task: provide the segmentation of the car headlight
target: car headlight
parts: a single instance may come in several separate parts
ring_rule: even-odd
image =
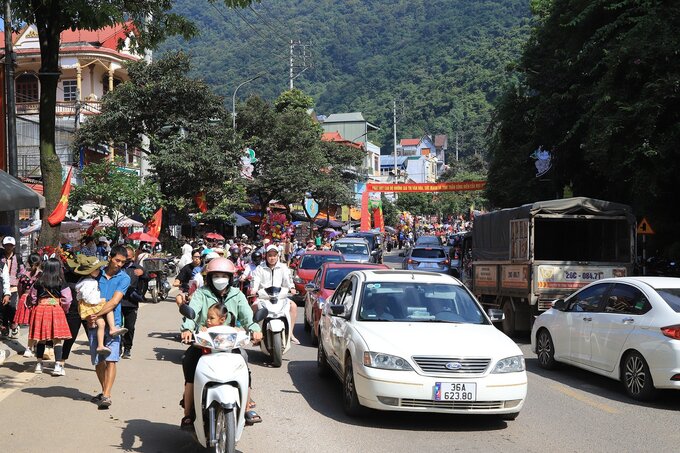
[[[518,372],[525,371],[525,364],[524,357],[521,355],[517,356],[514,356],[502,359],[497,362],[492,373],[505,373]]]
[[[364,354],[363,364],[368,367],[392,370],[409,371],[413,370],[410,364],[404,359],[400,357],[382,353],[366,351]]]

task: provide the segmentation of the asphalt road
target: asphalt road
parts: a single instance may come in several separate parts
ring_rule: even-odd
[[[316,352],[303,329],[300,310],[296,334],[304,343],[289,350],[280,369],[268,367],[267,359],[257,348],[249,351],[254,383],[253,397],[264,422],[246,429],[237,447],[241,452],[340,452],[481,451],[530,452],[537,451],[578,452],[590,451],[605,452],[674,451],[680,442],[680,433],[676,428],[680,407],[680,392],[664,392],[655,403],[641,404],[628,399],[617,382],[566,366],[554,372],[546,372],[539,368],[525,338],[516,339],[525,353],[529,379],[528,399],[517,421],[506,422],[490,417],[452,416],[373,412],[361,419],[348,418],[342,411],[340,383],[335,379],[320,379],[316,372]],[[165,302],[156,305],[144,304],[140,309],[133,359],[120,362],[111,410],[100,411],[88,400],[99,391],[82,336],[67,364],[65,377],[32,374],[34,360],[14,355],[0,369],[0,411],[4,425],[0,435],[0,450],[4,452],[71,452],[82,450],[97,452],[133,451],[140,452],[200,452],[190,435],[177,429],[182,413],[178,404],[182,389],[181,357],[184,349],[176,340],[179,318],[174,304]],[[2,347],[11,347],[21,352],[20,343],[5,343]],[[393,253],[386,261],[396,263],[398,259]]]

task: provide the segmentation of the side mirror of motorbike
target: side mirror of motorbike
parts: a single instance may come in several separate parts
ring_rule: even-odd
[[[372,256],[377,256],[379,252],[377,250],[373,250],[371,253]]]
[[[183,304],[179,307],[179,311],[181,315],[188,319],[194,320],[196,316],[194,309],[187,304]]]
[[[258,323],[266,318],[268,314],[268,310],[265,308],[259,308],[255,313],[253,317],[253,320],[257,323]]]
[[[505,317],[504,314],[503,310],[497,309],[488,309],[488,315],[492,323],[493,322],[499,322],[503,321]]]

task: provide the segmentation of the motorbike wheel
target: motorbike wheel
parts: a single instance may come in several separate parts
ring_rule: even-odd
[[[272,347],[271,354],[272,358],[273,366],[278,368],[282,366],[282,355],[283,351],[282,342],[282,333],[278,333],[272,336]]]
[[[151,294],[151,302],[155,304],[159,302],[158,293],[158,289],[155,287],[149,290]]]
[[[217,408],[217,414],[215,424],[216,443],[209,451],[212,453],[235,453],[235,440],[236,422],[234,410],[227,410],[223,408]]]

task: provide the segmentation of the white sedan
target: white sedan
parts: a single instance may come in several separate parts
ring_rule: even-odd
[[[603,279],[588,285],[565,300],[554,301],[553,307],[538,317],[535,322],[531,334],[532,350],[537,353],[539,366],[552,370],[558,362],[564,362],[602,375],[621,380],[630,396],[639,400],[649,399],[654,395],[655,389],[668,388],[680,389],[680,278],[654,277],[625,277]]]
[[[516,344],[496,328],[467,288],[451,276],[417,271],[395,270],[363,270],[350,273],[341,283],[330,300],[324,306],[321,320],[317,360],[320,373],[327,376],[332,369],[343,384],[343,406],[348,415],[359,415],[365,407],[382,410],[474,414],[497,414],[508,421],[516,418],[523,406],[527,390],[527,379],[523,355]]]

